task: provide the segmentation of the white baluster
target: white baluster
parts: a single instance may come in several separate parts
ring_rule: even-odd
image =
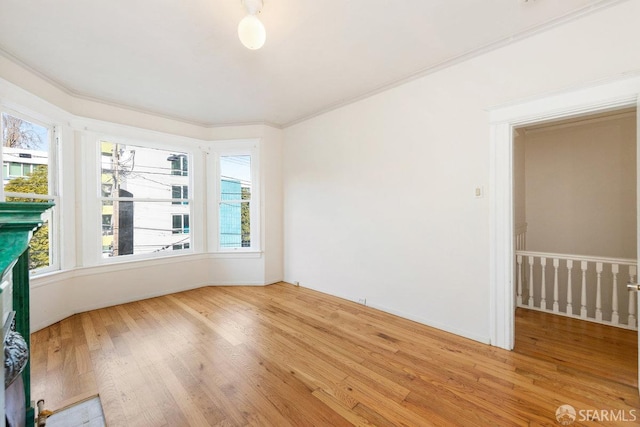
[[[567,304],[566,313],[569,315],[573,315],[572,298],[572,280],[571,276],[573,264],[573,260],[568,260],[566,261],[567,265],[568,274],[567,285]]]
[[[546,281],[545,274],[546,262],[546,258],[542,256],[540,260],[541,264],[541,299],[540,308],[544,310],[548,309],[547,308],[546,299]]]
[[[587,314],[586,299],[587,301],[586,292],[586,281],[587,261],[581,261],[582,278],[581,291],[581,307],[580,314],[581,318],[587,318]]]
[[[620,325],[619,316],[618,297],[617,280],[617,276],[619,272],[619,264],[612,264],[611,268],[612,270],[613,281],[612,288],[612,314],[611,321],[613,325]]]
[[[517,255],[517,267],[518,271],[517,292],[517,306],[522,306],[522,255]]]
[[[529,307],[533,307],[534,305],[533,290],[533,269],[534,259],[533,255],[528,257],[529,265],[529,288],[528,305]]]
[[[635,292],[628,292],[629,298],[628,313],[628,321],[627,323],[629,327],[636,327],[636,320],[635,313],[636,309],[635,298]],[[629,282],[635,282],[636,280],[637,266],[631,265],[629,268]]]
[[[553,306],[553,311],[556,313],[560,312],[559,311],[558,294],[558,273],[559,259],[555,258],[553,259],[554,273],[554,292],[553,299],[554,297]]]
[[[601,301],[602,297],[601,284],[601,274],[603,270],[603,262],[596,262],[597,283],[596,290],[596,308],[595,315],[597,321],[602,321],[602,307]]]

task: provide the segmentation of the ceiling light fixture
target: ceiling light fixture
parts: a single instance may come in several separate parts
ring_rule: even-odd
[[[266,40],[266,31],[264,26],[256,15],[260,13],[263,6],[263,0],[240,0],[248,13],[240,22],[238,26],[238,36],[243,45],[249,49],[254,50],[261,48],[264,44]]]

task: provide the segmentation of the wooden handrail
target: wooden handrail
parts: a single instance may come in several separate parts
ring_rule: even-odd
[[[637,259],[602,257],[568,254],[564,254],[530,251],[515,251],[516,255],[537,257],[542,258],[549,258],[578,261],[599,262],[610,264],[629,265],[637,265]]]

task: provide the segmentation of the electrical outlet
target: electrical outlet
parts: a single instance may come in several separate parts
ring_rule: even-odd
[[[366,298],[358,298],[358,303],[364,305],[366,305]]]

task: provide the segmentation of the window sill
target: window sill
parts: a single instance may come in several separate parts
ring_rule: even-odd
[[[84,276],[107,273],[126,270],[130,270],[158,265],[162,265],[207,259],[260,259],[263,255],[262,251],[238,251],[233,252],[196,253],[141,259],[134,259],[123,260],[91,266],[77,267],[65,270],[57,270],[30,276],[31,288],[36,288],[47,285],[51,283],[56,283],[67,278]]]
[[[249,251],[243,250],[245,251],[227,251],[213,252],[209,254],[211,258],[223,258],[230,259],[228,258],[247,259],[257,259],[262,257],[263,251]]]

